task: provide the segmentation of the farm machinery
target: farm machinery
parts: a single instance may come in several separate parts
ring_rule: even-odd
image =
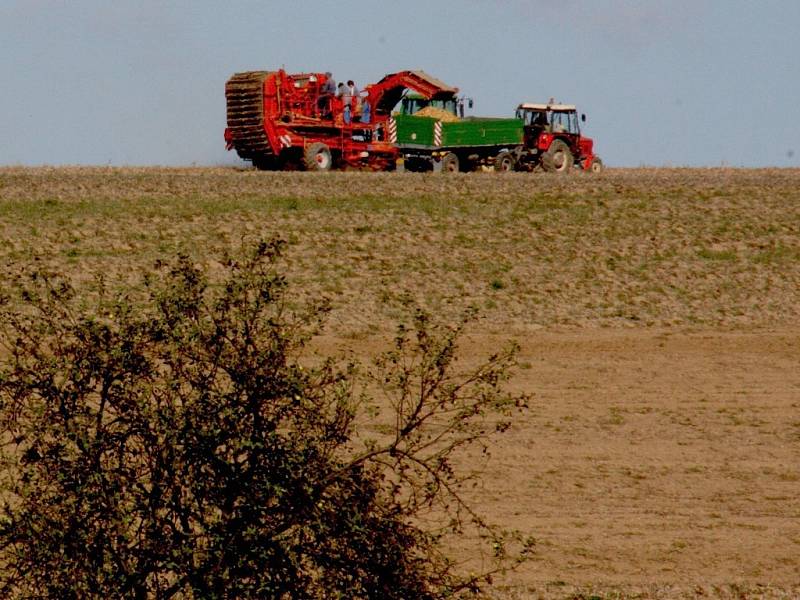
[[[400,162],[410,171],[441,170],[447,172],[491,168],[500,172],[516,170],[543,170],[564,173],[576,167],[593,172],[602,170],[602,161],[593,153],[593,141],[580,133],[578,114],[574,106],[551,102],[544,104],[522,103],[513,118],[464,117],[465,98],[457,96],[458,90],[421,71],[403,71],[387,75],[377,83],[368,85],[360,96],[345,98],[336,93],[330,73],[287,74],[283,69],[276,71],[251,71],[234,74],[226,83],[227,125],[225,136],[227,148],[260,169],[300,169],[322,171],[343,167],[391,170]]]
[[[301,169],[323,171],[346,166],[386,170],[393,169],[400,151],[389,139],[387,125],[392,110],[408,89],[427,99],[451,98],[459,91],[421,71],[404,71],[388,75],[375,84],[368,85],[359,97],[344,101],[336,94],[329,73],[288,74],[284,70],[243,72],[233,75],[226,84],[227,124],[225,139],[227,148],[235,150],[240,157],[253,163],[258,169]]]
[[[486,118],[478,117],[456,118],[455,103],[413,99],[412,103],[403,101],[401,108],[390,120],[391,141],[397,144],[405,161],[406,169],[413,171],[429,171],[437,167],[444,171],[468,171],[485,166],[501,172],[517,170],[524,171],[542,170],[566,174],[576,167],[593,172],[601,172],[602,160],[593,153],[593,140],[581,135],[576,106],[553,103],[541,104],[524,103],[519,105],[515,118]]]
[[[514,169],[525,170],[532,170],[540,167],[547,171],[558,172],[569,172],[574,166],[596,173],[603,171],[603,162],[593,151],[594,144],[592,139],[581,134],[577,110],[574,105],[559,104],[552,101],[545,104],[523,103],[517,107],[516,116],[523,122],[524,134],[524,144],[515,148],[495,162],[495,168],[501,171]],[[580,122],[586,122],[585,114],[580,114]]]
[[[495,156],[506,149],[521,146],[523,139],[523,126],[521,120],[514,118],[463,117],[464,101],[458,99],[430,100],[408,95],[402,99],[400,108],[389,121],[390,141],[397,144],[404,161],[405,169],[411,171],[429,171],[439,167],[443,172],[470,171],[480,166],[493,163]]]

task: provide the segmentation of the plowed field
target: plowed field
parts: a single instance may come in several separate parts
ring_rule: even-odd
[[[475,502],[494,522],[528,532],[538,540],[536,558],[508,576],[497,598],[585,598],[800,597],[800,170],[610,170],[600,176],[500,175],[262,173],[232,169],[36,169],[0,168],[0,277],[12,278],[35,263],[67,272],[91,295],[98,274],[122,283],[160,257],[186,252],[213,270],[220,253],[246,240],[278,234],[288,240],[287,273],[299,295],[327,294],[335,305],[326,335],[317,341],[321,350],[371,357],[384,347],[408,297],[449,320],[473,304],[483,315],[461,346],[465,361],[475,360],[512,338],[521,343],[520,367],[510,385],[533,394],[530,413],[497,443]]]

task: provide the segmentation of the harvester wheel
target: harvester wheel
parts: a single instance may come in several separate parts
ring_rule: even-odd
[[[507,151],[502,151],[494,158],[494,170],[498,172],[509,172],[515,169],[516,162],[513,155]]]
[[[309,145],[305,150],[304,155],[304,165],[308,171],[330,171],[333,165],[333,160],[331,152],[328,146],[320,142]]]
[[[551,144],[548,150],[542,156],[542,164],[545,170],[550,172],[565,173],[570,172],[574,164],[574,158],[567,144],[562,140],[556,139]]]
[[[457,155],[451,152],[449,152],[442,158],[441,162],[442,168],[442,172],[450,173],[459,171],[459,159]]]
[[[604,170],[604,166],[601,159],[599,157],[595,157],[592,161],[590,169],[592,173],[600,173]]]

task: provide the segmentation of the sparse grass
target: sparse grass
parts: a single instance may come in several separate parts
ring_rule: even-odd
[[[733,250],[721,250],[705,249],[705,248],[698,251],[698,256],[703,259],[714,261],[735,261],[737,258],[737,253]]]
[[[497,599],[568,599],[799,598],[798,588],[749,585],[654,585],[651,581],[686,582],[703,557],[710,561],[705,571],[734,581],[741,564],[765,569],[767,581],[792,582],[793,564],[778,564],[786,545],[770,551],[782,530],[798,545],[795,499],[800,475],[792,461],[800,439],[797,402],[788,411],[785,397],[797,398],[796,340],[781,365],[755,359],[758,352],[775,352],[780,363],[780,343],[765,343],[742,368],[716,364],[717,345],[705,355],[690,354],[702,340],[691,338],[685,347],[672,347],[671,333],[794,328],[800,316],[800,170],[610,170],[601,176],[471,175],[259,173],[234,169],[0,169],[0,277],[15,276],[34,263],[66,271],[91,295],[97,274],[122,281],[162,256],[184,251],[212,268],[217,255],[246,239],[281,234],[288,242],[288,275],[299,289],[330,295],[334,306],[327,332],[337,340],[372,349],[403,314],[398,307],[411,298],[446,318],[472,305],[481,308],[480,334],[522,337],[530,354],[521,357],[520,376],[542,398],[516,444],[497,454],[521,472],[497,469],[497,496],[515,496],[514,512],[542,527],[538,571],[526,574],[525,587],[491,592]],[[603,332],[615,336],[632,328],[635,335],[663,335],[655,358],[670,366],[683,356],[680,370],[664,374],[621,341],[608,352],[576,353],[572,339],[542,347],[544,337],[567,332],[583,343]],[[767,540],[742,561],[734,557],[740,544]],[[772,395],[760,396],[747,379],[757,375]],[[649,388],[652,377],[661,377],[657,393]],[[507,508],[508,498],[500,498],[498,514]],[[723,397],[707,380],[723,385]]]
[[[387,287],[439,305],[454,315],[470,305],[480,306],[494,324],[515,325],[530,322],[575,326],[671,326],[685,324],[768,325],[798,318],[800,309],[800,171],[612,170],[601,177],[556,178],[526,174],[498,178],[490,174],[455,175],[339,173],[321,177],[305,173],[263,173],[233,169],[32,169],[0,168],[0,255],[7,275],[33,259],[75,272],[125,273],[151,262],[164,252],[185,251],[202,260],[249,237],[278,234],[291,241],[289,276],[335,297],[335,322],[344,328],[386,319],[380,296]]]

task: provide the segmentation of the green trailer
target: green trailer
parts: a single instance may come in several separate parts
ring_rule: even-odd
[[[416,114],[420,108],[418,99],[412,98],[405,102],[402,111],[393,115],[388,124],[389,139],[400,148],[406,170],[417,171],[433,170],[439,164],[444,171],[471,171],[486,165],[495,165],[524,142],[524,124],[522,119],[512,118],[457,117],[458,104],[438,106],[431,105],[420,107],[430,112],[430,108],[434,108],[433,115]]]

